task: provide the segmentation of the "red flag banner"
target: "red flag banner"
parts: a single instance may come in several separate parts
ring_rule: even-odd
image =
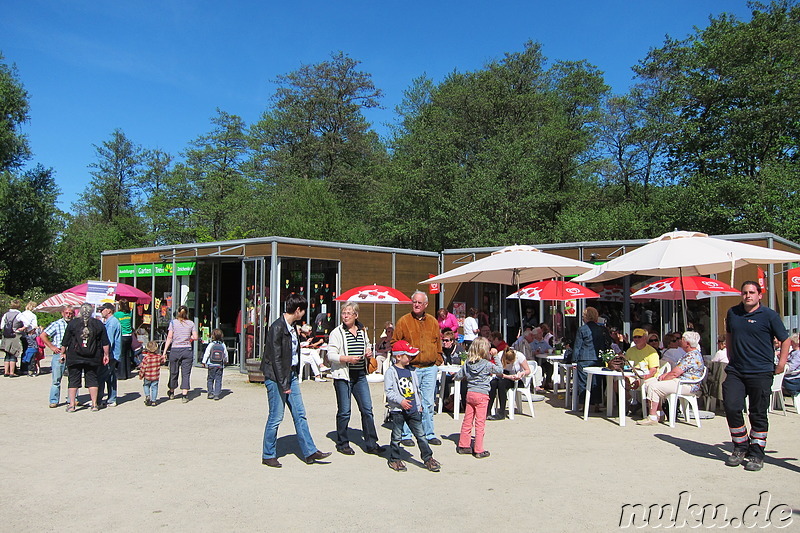
[[[762,292],[766,292],[767,290],[765,275],[763,270],[760,266],[757,269],[758,280],[757,280]]]
[[[796,292],[800,291],[800,267],[796,267],[788,270],[787,272],[788,290],[791,291]]]
[[[439,294],[440,292],[440,288],[439,283],[431,283],[429,293],[432,294]],[[429,278],[431,278],[435,277],[433,274],[429,274]]]

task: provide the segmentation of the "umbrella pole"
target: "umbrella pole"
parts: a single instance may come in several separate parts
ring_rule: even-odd
[[[522,311],[521,298],[519,298],[520,285],[519,278],[518,270],[514,270],[514,278],[516,282],[518,306],[519,317],[518,338],[522,336],[523,330],[523,315]]]
[[[683,331],[686,331],[687,325],[688,324],[687,319],[686,296],[682,273],[682,268],[679,268],[679,278],[681,285],[682,307]]]

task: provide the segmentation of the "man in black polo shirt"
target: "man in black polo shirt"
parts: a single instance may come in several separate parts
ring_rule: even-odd
[[[746,470],[757,471],[762,468],[768,429],[767,411],[769,406],[773,376],[783,372],[787,359],[790,343],[789,335],[778,314],[771,309],[761,305],[762,290],[756,281],[745,281],[741,288],[742,302],[728,310],[726,321],[726,339],[729,362],[726,370],[727,376],[723,384],[724,408],[734,448],[733,452],[724,463],[728,466],[737,466],[744,462]],[[743,413],[745,406],[745,397],[749,397],[749,418],[751,427],[748,439]],[[781,342],[779,360],[776,366],[773,338]]]

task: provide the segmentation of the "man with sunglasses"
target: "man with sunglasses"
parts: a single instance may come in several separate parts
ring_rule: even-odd
[[[774,310],[761,305],[762,292],[758,282],[746,281],[741,288],[741,303],[729,309],[726,318],[726,343],[729,361],[726,370],[726,377],[722,386],[724,407],[734,449],[724,464],[734,467],[744,463],[747,471],[762,470],[768,429],[767,411],[769,406],[773,376],[784,371],[791,342],[789,335],[779,315]],[[749,400],[748,414],[751,428],[748,436],[743,414],[746,396]],[[780,341],[779,358],[776,366],[773,339]]]
[[[646,330],[642,328],[634,329],[632,338],[633,343],[624,356],[631,361],[634,367],[641,367],[643,362],[647,369],[647,373],[643,377],[644,381],[655,377],[659,364],[659,356],[657,350],[651,345],[647,343],[650,336]],[[636,398],[636,394],[631,396],[628,411],[631,415],[641,409],[641,406]],[[638,388],[638,381],[635,381],[636,388]]]

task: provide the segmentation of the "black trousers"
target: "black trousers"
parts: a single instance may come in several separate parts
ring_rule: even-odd
[[[746,451],[747,455],[763,459],[768,430],[768,420],[767,413],[769,406],[774,373],[743,374],[728,366],[726,370],[726,378],[722,385],[723,395],[723,402],[729,429],[735,450]],[[745,398],[749,399],[749,414],[750,428],[749,439],[745,424],[743,412],[745,408]]]

